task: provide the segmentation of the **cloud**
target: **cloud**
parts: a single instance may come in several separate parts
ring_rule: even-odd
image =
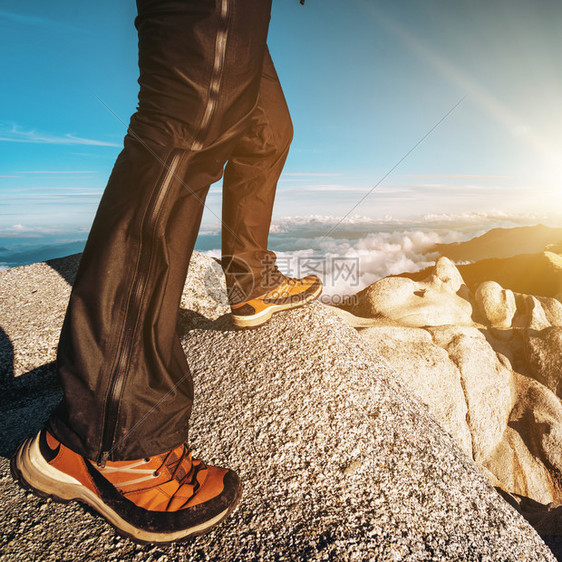
[[[460,184],[438,183],[422,183],[420,184],[414,184],[399,186],[395,186],[398,188],[409,192],[424,191],[428,190],[433,191],[444,191],[448,192],[450,196],[458,195],[460,190],[462,190],[460,193],[465,197],[467,191],[475,192],[480,190],[489,193],[493,189],[496,195],[499,190],[510,190],[511,193],[514,188],[511,186],[502,186],[486,184],[481,185],[466,183]],[[390,188],[389,191],[393,191]]]
[[[24,130],[20,127],[16,125],[12,125],[9,129],[4,126],[0,127],[0,141],[9,142],[32,143],[48,144],[71,145],[85,145],[94,146],[121,147],[121,144],[80,137],[68,133],[63,136],[59,136],[46,133],[40,133],[34,130]]]
[[[14,224],[12,226],[0,229],[0,238],[40,238],[51,235],[62,235],[68,233],[68,228],[62,227],[31,227],[20,224]]]
[[[372,189],[369,187],[364,187],[334,184],[312,184],[310,185],[302,185],[291,187],[283,187],[280,193],[284,193],[296,191],[301,192],[368,192]]]
[[[435,214],[408,220],[396,219],[391,216],[378,219],[357,215],[346,217],[333,234],[326,238],[325,233],[335,224],[339,223],[340,217],[316,215],[287,217],[274,220],[270,230],[270,246],[278,255],[278,264],[282,272],[290,276],[301,276],[315,272],[322,278],[325,288],[324,293],[336,303],[338,296],[353,294],[385,276],[421,270],[434,264],[437,254],[431,251],[435,244],[457,242],[471,239],[495,227],[510,227],[536,224],[540,222],[548,223],[544,216],[532,215],[510,215],[497,211],[487,213]],[[220,249],[205,252],[215,257],[220,257]],[[342,268],[347,270],[351,275],[342,275]]]
[[[400,174],[401,177],[419,178],[423,179],[432,178],[457,179],[496,179],[501,178],[503,179],[508,178],[511,176],[503,175],[474,174]]]
[[[379,224],[386,219],[374,219],[371,217],[356,215],[347,216],[342,221],[342,217],[327,215],[309,215],[285,217],[273,220],[270,230],[271,233],[287,233],[293,231],[303,230],[308,232],[320,228],[325,228],[337,224],[341,224],[344,226],[361,226],[365,228],[375,228]]]
[[[58,201],[62,204],[71,206],[76,204],[76,198],[85,197],[94,197],[96,201],[100,199],[101,192],[83,192],[77,191],[72,194],[73,200],[69,200],[69,197],[67,193],[28,194],[24,194],[18,197],[12,198],[12,201]]]
[[[88,171],[81,171],[65,170],[51,171],[53,170],[47,171],[34,171],[28,170],[30,171],[17,171],[13,173],[18,174],[87,174],[98,173],[92,170]],[[8,177],[16,177],[14,176],[5,176]]]
[[[433,264],[437,254],[426,253],[437,243],[444,243],[458,241],[465,239],[463,235],[452,230],[440,233],[417,230],[402,231],[376,232],[369,233],[355,240],[347,238],[318,240],[305,237],[291,239],[290,246],[301,247],[292,251],[276,249],[278,268],[287,275],[297,277],[314,273],[322,279],[324,286],[324,295],[336,302],[338,297],[355,293],[383,277],[408,271],[417,271]],[[220,250],[212,250],[205,253],[214,257],[220,257]]]
[[[323,280],[325,287],[325,294],[329,296],[353,294],[381,278],[393,274],[422,269],[432,264],[437,256],[426,253],[436,244],[468,239],[471,235],[457,232],[454,224],[438,230],[406,222],[399,222],[390,217],[375,219],[358,215],[347,217],[340,223],[340,217],[313,215],[278,219],[272,225],[270,233],[270,245],[277,252],[279,268],[286,274],[292,276],[302,276],[315,271]],[[336,236],[325,237],[324,233],[335,224],[341,225]],[[217,257],[221,251],[215,250],[207,253]],[[348,272],[347,276],[342,274],[342,268]]]
[[[22,25],[48,27],[54,30],[65,31],[71,31],[83,33],[88,32],[88,30],[84,28],[71,24],[52,19],[34,15],[22,13],[11,12],[3,10],[0,10],[0,19],[7,20],[8,22]]]
[[[336,177],[341,176],[341,174],[335,173],[302,173],[299,172],[295,173],[284,173],[283,176],[296,177],[301,177],[305,178],[312,177]]]

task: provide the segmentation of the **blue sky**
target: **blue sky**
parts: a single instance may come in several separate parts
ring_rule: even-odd
[[[296,0],[275,0],[268,42],[293,116],[296,137],[279,187],[275,217],[319,215],[336,217],[348,213],[375,218],[470,213],[534,214],[559,216],[562,203],[562,72],[559,60],[562,49],[562,2],[555,0],[308,0],[303,8]],[[125,124],[136,107],[137,63],[134,2],[102,0],[88,3],[54,0],[48,2],[3,0],[0,12],[1,70],[4,84],[0,90],[0,239],[40,232],[86,233],[125,133]],[[203,224],[215,224],[220,213],[220,186],[214,186],[209,196]]]

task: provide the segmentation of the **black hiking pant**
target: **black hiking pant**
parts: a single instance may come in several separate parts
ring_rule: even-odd
[[[187,426],[193,398],[193,382],[176,330],[176,320],[180,298],[210,184],[222,177],[224,168],[222,250],[229,288],[238,280],[243,296],[257,296],[267,288],[263,265],[274,261],[274,254],[266,249],[276,185],[292,140],[292,127],[285,100],[266,46],[271,0],[137,0],[138,17],[140,85],[139,102],[97,212],[74,285],[59,344],[57,370],[65,394],[47,427],[64,444],[89,459],[128,460],[155,455],[176,447],[187,439]]]

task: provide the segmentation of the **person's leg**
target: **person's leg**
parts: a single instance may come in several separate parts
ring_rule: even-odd
[[[176,317],[190,257],[196,237],[208,186],[222,175],[222,169],[257,105],[271,3],[266,0],[138,0],[140,89],[138,110],[133,119],[96,215],[76,279],[60,339],[57,368],[64,393],[63,402],[49,422],[47,430],[21,445],[12,460],[13,475],[25,486],[56,499],[78,499],[91,505],[123,533],[141,541],[168,542],[203,532],[223,519],[234,507],[242,489],[235,473],[192,459],[185,443],[193,392],[189,371],[176,331]]]
[[[208,185],[220,177],[222,169],[257,102],[270,9],[268,0],[166,1],[138,0],[140,91],[138,112],[133,116],[123,152],[119,156],[93,225],[76,280],[59,345],[58,370],[65,394],[63,404],[48,426],[54,435],[74,450],[91,459],[125,460],[145,457],[171,449],[185,440],[193,392],[188,367],[177,336],[175,322],[188,264],[198,230]]]
[[[313,275],[300,280],[284,277],[275,266],[276,254],[268,249],[268,239],[277,184],[287,157],[293,134],[292,122],[278,77],[268,51],[264,60],[258,103],[246,130],[233,151],[226,166],[223,184],[222,264],[225,274],[234,325],[239,328],[255,327],[267,322],[273,313],[302,305],[319,296],[322,289],[320,280]]]
[[[277,184],[288,154],[293,135],[293,129],[289,111],[271,58],[268,51],[265,56],[258,103],[247,129],[233,151],[226,166],[223,183],[222,228],[222,261],[231,302],[235,304],[266,292],[281,281],[270,275],[275,261],[275,254],[267,249],[270,226]]]

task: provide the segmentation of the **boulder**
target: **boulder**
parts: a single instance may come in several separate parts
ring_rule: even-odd
[[[560,302],[560,299],[547,297],[537,297],[537,299],[541,304],[545,314],[546,319],[551,326],[562,326],[562,302]]]
[[[493,281],[488,281],[480,284],[475,294],[475,299],[478,309],[486,324],[498,328],[510,328],[517,309],[514,295],[512,291],[503,289],[499,284]]]
[[[436,343],[446,350],[451,361],[458,369],[467,407],[467,422],[472,438],[474,461],[483,462],[501,439],[507,425],[508,417],[512,407],[511,371],[502,364],[482,333],[477,328],[464,328],[461,332],[455,327],[430,329]]]
[[[344,325],[337,316],[321,305],[317,304],[275,317],[264,329],[239,333],[218,328],[226,319],[218,319],[189,332],[183,343],[195,376],[196,398],[191,434],[195,445],[215,462],[226,463],[237,468],[246,484],[246,494],[239,510],[206,548],[208,555],[231,553],[236,557],[259,558],[290,551],[293,558],[366,559],[418,558],[423,559],[509,558],[515,554],[490,549],[482,544],[468,546],[475,534],[488,537],[488,524],[480,519],[477,532],[470,521],[460,521],[451,511],[451,505],[463,505],[462,512],[471,519],[478,513],[496,519],[499,506],[483,505],[479,490],[485,481],[469,459],[396,382],[395,376],[354,330]],[[459,464],[473,467],[470,480],[460,487],[456,473]],[[493,535],[505,533],[504,525],[495,520]]]
[[[527,377],[514,373],[514,385],[517,391],[517,400],[509,416],[509,420],[503,437],[495,449],[481,463],[498,478],[504,488],[517,495],[529,498],[543,504],[562,503],[562,404],[553,393],[542,385]]]
[[[467,422],[467,408],[459,370],[449,357],[446,351],[433,343],[431,334],[424,330],[415,328],[391,326],[380,326],[363,329],[360,333],[379,354],[387,359],[392,370],[398,380],[422,402],[426,405],[445,430],[453,437],[467,454],[472,456],[472,438]]]
[[[494,281],[487,281],[480,284],[475,293],[475,301],[479,313],[484,323],[491,327],[502,329],[513,327],[528,328],[535,330],[541,330],[550,326],[562,326],[562,304],[557,299],[548,297],[538,297],[516,293],[508,289],[504,289]]]
[[[541,330],[550,326],[551,325],[542,304],[537,297],[530,295],[516,294],[517,311],[513,321],[513,327],[526,328],[537,331]]]
[[[415,327],[443,324],[456,324],[461,325],[472,324],[472,306],[468,299],[469,293],[457,269],[448,258],[439,258],[429,276],[422,281],[416,281],[403,277],[387,277],[374,283],[359,293],[349,311],[355,315],[372,318],[381,318],[391,319],[401,325]]]
[[[560,398],[562,399],[562,327],[558,326],[554,326],[538,331],[527,330],[526,334],[524,351],[529,374],[539,382],[544,385]]]
[[[374,348],[386,358],[400,380],[426,405],[439,422],[478,463],[495,484],[509,492],[544,504],[562,502],[560,455],[562,439],[562,327],[551,325],[559,322],[562,306],[556,299],[521,294],[506,290],[495,282],[484,282],[479,287],[473,299],[479,313],[471,315],[481,320],[484,324],[447,325],[450,318],[450,297],[433,299],[433,317],[427,314],[424,329],[411,327],[394,301],[391,308],[379,303],[378,310],[385,309],[386,316],[376,318],[377,326],[367,327],[368,318],[356,322],[349,312],[344,317]],[[425,283],[436,291],[441,283],[455,293],[463,289],[462,280],[451,263],[439,259]],[[381,299],[385,296],[375,285],[386,286],[381,281],[371,287]],[[409,302],[402,297],[394,295],[395,301]],[[408,279],[411,284],[421,283]]]

